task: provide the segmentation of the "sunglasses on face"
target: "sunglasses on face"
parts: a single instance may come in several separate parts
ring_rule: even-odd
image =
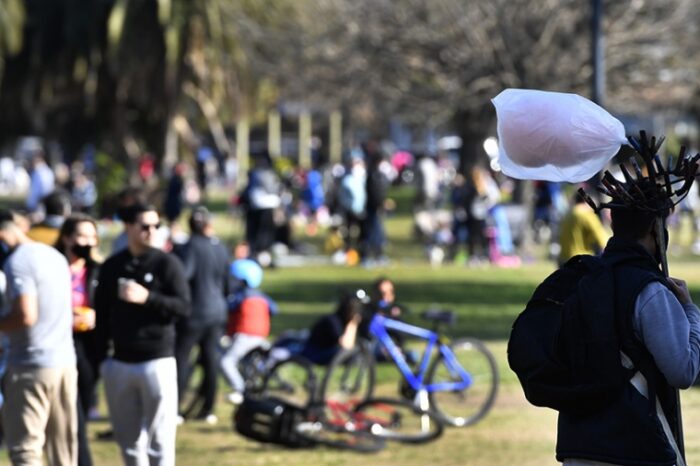
[[[147,232],[145,231],[149,231],[152,229],[159,229],[161,225],[160,223],[151,224],[145,223],[139,225],[142,231]]]

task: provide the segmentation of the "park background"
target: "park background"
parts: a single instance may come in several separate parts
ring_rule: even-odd
[[[538,283],[555,269],[555,263],[541,258],[547,256],[544,245],[536,254],[539,258],[526,262],[519,268],[505,269],[492,266],[468,267],[463,264],[448,264],[435,268],[423,259],[422,246],[412,241],[410,208],[412,189],[403,187],[391,189],[391,197],[397,200],[396,214],[387,219],[390,264],[372,269],[325,264],[300,265],[266,270],[263,289],[276,299],[282,311],[272,321],[274,335],[287,328],[306,328],[320,315],[331,311],[340,291],[366,287],[378,276],[386,275],[395,280],[398,298],[410,309],[407,321],[420,324],[419,312],[435,306],[454,310],[458,316],[456,324],[447,332],[452,336],[472,336],[482,339],[494,354],[499,366],[500,384],[496,403],[488,415],[476,425],[465,428],[449,428],[441,438],[430,444],[415,446],[391,443],[381,452],[368,455],[325,448],[295,450],[248,440],[233,432],[231,418],[234,407],[224,401],[225,387],[222,383],[216,410],[219,420],[217,426],[195,421],[187,422],[178,428],[177,447],[177,464],[202,466],[209,465],[357,465],[369,463],[379,465],[540,465],[555,464],[556,412],[527,404],[515,375],[508,368],[506,357],[507,338],[513,321]],[[671,239],[672,243],[679,246],[670,258],[670,274],[686,279],[696,303],[700,296],[700,271],[698,260],[688,252],[691,246],[690,224],[685,223],[681,233]],[[700,461],[700,387],[682,392],[684,425],[688,465]],[[98,439],[98,434],[109,428],[108,420],[102,419],[89,423],[89,436],[95,464],[109,466],[122,464],[115,442]],[[242,219],[230,215],[222,192],[213,195],[209,205],[214,210],[216,231],[226,241],[233,245],[242,233]],[[379,372],[379,390],[397,394],[399,375],[395,368],[385,365]],[[108,243],[115,226],[103,225],[103,245]],[[315,242],[318,238],[305,236],[301,227],[296,236],[303,241]],[[9,464],[5,456],[0,454],[0,465]],[[102,402],[101,412],[106,415],[106,408]]]
[[[0,0],[0,154],[16,160],[24,136],[39,136],[51,163],[89,162],[99,193],[105,246],[116,228],[109,223],[112,196],[138,177],[138,165],[149,153],[157,175],[152,189],[159,191],[177,160],[194,164],[200,148],[208,145],[219,157],[236,159],[238,173],[245,173],[250,153],[266,145],[272,156],[309,169],[314,135],[320,137],[323,161],[341,161],[353,143],[368,138],[389,139],[397,150],[430,151],[442,136],[457,135],[463,141],[458,153],[460,170],[490,161],[483,143],[496,132],[491,98],[507,87],[574,92],[590,97],[624,121],[630,135],[641,129],[668,136],[665,153],[676,154],[681,142],[697,148],[697,129],[700,57],[696,41],[700,6],[692,0],[632,0],[583,2],[574,0],[406,0],[399,2],[385,0]],[[232,407],[218,403],[219,425],[187,423],[178,431],[178,463],[184,465],[265,464],[492,465],[554,465],[555,412],[529,407],[506,363],[506,340],[512,322],[537,283],[555,268],[544,247],[526,244],[520,269],[468,268],[461,263],[431,267],[412,235],[412,191],[404,186],[390,192],[398,207],[387,220],[389,265],[371,269],[316,264],[268,270],[263,288],[280,303],[281,313],[273,322],[273,331],[307,326],[316,316],[331,310],[340,288],[367,286],[380,273],[395,279],[399,298],[417,313],[433,304],[452,309],[460,315],[451,335],[480,337],[498,357],[502,383],[494,410],[480,423],[467,429],[450,429],[437,443],[420,447],[392,446],[370,457],[324,449],[292,451],[247,441],[232,432],[229,422]],[[246,177],[239,176],[232,187],[211,192],[206,202],[216,214],[218,234],[231,244],[241,238],[241,219],[230,214],[230,200]],[[688,280],[693,296],[700,299],[700,273],[690,248],[693,240],[687,227],[670,259],[671,274]],[[700,462],[700,395],[693,389],[683,393],[688,463]],[[115,443],[96,441],[96,434],[108,428],[106,420],[89,424],[95,465],[121,464]],[[531,213],[532,187],[526,182],[515,200]],[[298,237],[314,245],[320,241],[298,230]],[[8,196],[5,205],[18,205],[22,199]]]

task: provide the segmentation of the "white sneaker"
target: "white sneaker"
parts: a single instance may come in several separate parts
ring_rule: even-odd
[[[218,422],[218,417],[214,414],[209,414],[204,418],[204,422],[210,425],[216,425]]]
[[[227,398],[229,402],[235,405],[238,405],[242,403],[244,398],[242,393],[237,391],[233,391],[227,395]]]
[[[181,415],[177,415],[176,421],[176,425],[180,426],[180,425],[184,424],[185,420],[183,416]]]

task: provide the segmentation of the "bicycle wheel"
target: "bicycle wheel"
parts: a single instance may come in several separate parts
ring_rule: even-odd
[[[319,421],[306,421],[300,423],[295,426],[296,431],[300,437],[317,444],[328,446],[336,448],[368,453],[379,451],[385,447],[385,440],[366,431],[354,431],[335,427]]]
[[[352,418],[358,430],[368,430],[374,435],[390,440],[415,444],[424,443],[438,438],[443,432],[443,425],[436,413],[429,410],[422,410],[409,401],[397,399],[383,398],[369,398],[355,407]]]
[[[309,406],[315,392],[316,384],[314,375],[310,363],[304,358],[296,356],[291,357],[275,364],[265,376],[261,393],[265,396],[274,397],[282,400],[299,407],[305,407]]]
[[[238,367],[239,371],[245,382],[245,394],[258,394],[262,392],[266,370],[266,366],[270,350],[262,347],[258,347],[251,350],[243,356],[239,362]]]
[[[346,405],[350,403],[358,403],[365,400],[371,396],[374,386],[374,362],[371,354],[366,349],[359,347],[351,350],[341,352],[335,357],[328,367],[321,386],[319,401],[323,404],[332,403]]]
[[[441,418],[446,424],[457,426],[467,426],[475,423],[485,416],[494,403],[499,382],[497,366],[493,355],[479,340],[469,338],[452,342],[450,347],[455,356],[458,363],[468,374],[471,379],[471,384],[463,389],[440,389],[439,384],[463,381],[462,377],[452,365],[442,354],[434,360],[428,375],[428,385],[434,385],[437,390],[431,390],[429,394],[430,406]]]

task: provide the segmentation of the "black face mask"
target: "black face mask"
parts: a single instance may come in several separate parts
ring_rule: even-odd
[[[75,244],[71,249],[71,251],[76,257],[84,259],[89,259],[91,256],[92,246],[88,245],[83,245]]]
[[[3,267],[5,262],[12,252],[13,250],[10,248],[8,244],[3,241],[0,241],[0,269]]]

